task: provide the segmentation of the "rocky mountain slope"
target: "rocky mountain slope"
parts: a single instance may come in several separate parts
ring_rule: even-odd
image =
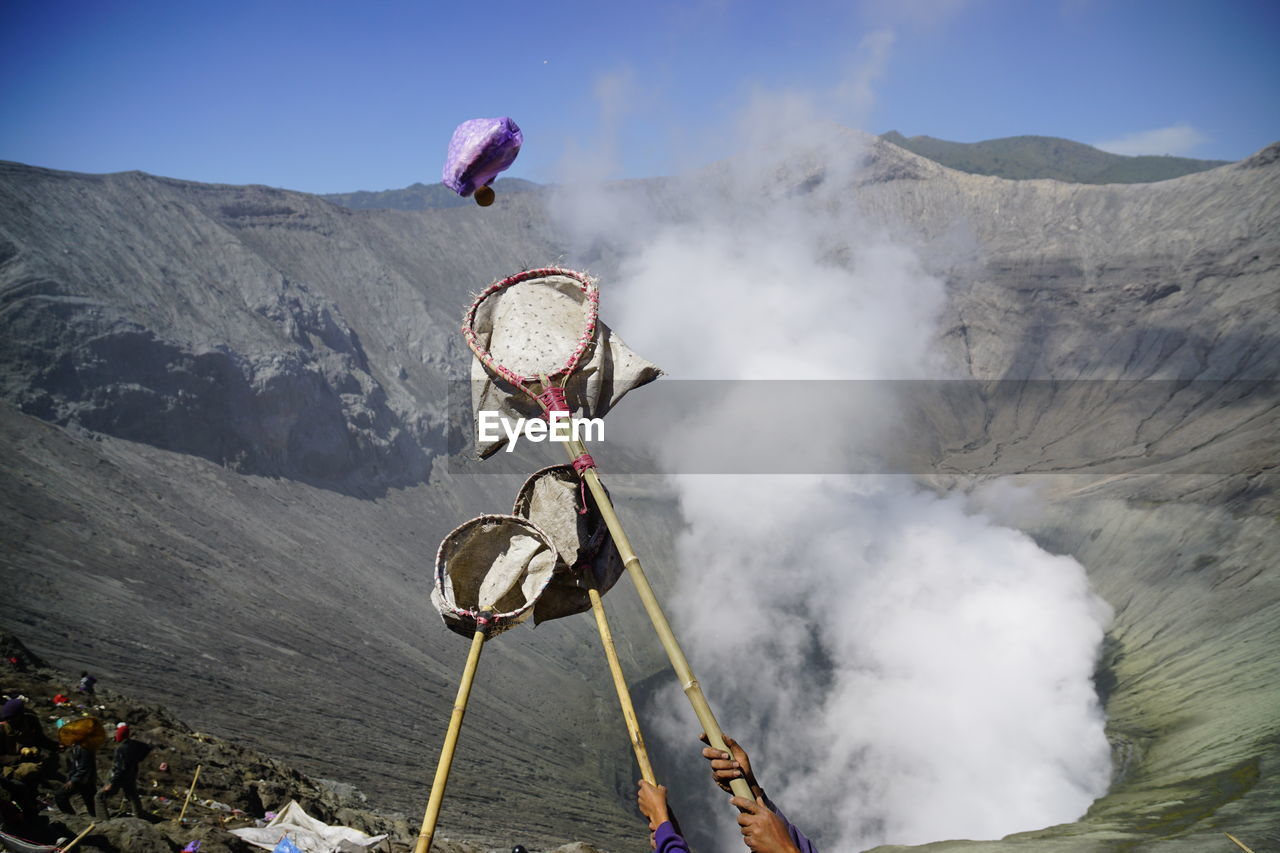
[[[213,735],[191,729],[162,706],[139,702],[110,688],[97,687],[92,698],[74,690],[79,678],[51,668],[15,636],[0,630],[0,650],[5,660],[0,678],[5,696],[22,696],[26,707],[37,715],[48,739],[56,740],[56,720],[71,721],[83,715],[97,717],[109,730],[115,721],[127,721],[133,737],[153,747],[140,767],[139,790],[146,818],[130,814],[127,801],[113,800],[110,814],[87,815],[79,797],[72,799],[73,815],[48,807],[25,826],[12,828],[22,837],[47,844],[87,832],[78,849],[106,853],[143,853],[176,850],[197,839],[203,853],[248,853],[255,848],[228,831],[258,825],[293,800],[314,818],[333,825],[348,826],[370,834],[388,836],[376,849],[406,853],[414,846],[419,823],[403,814],[371,811],[364,796],[342,781],[311,779],[279,761]],[[38,787],[40,801],[50,804],[68,760],[61,756],[51,762]],[[100,782],[109,776],[113,745],[109,742],[95,754]],[[481,853],[477,846],[442,838],[433,846],[451,853]],[[58,693],[72,698],[61,706],[53,701]],[[588,849],[576,846],[571,853],[589,853]]]
[[[521,477],[467,473],[444,456],[449,381],[467,362],[455,325],[468,291],[516,270],[565,258],[608,274],[608,246],[575,255],[533,193],[500,196],[495,207],[413,212],[344,210],[314,197],[258,187],[205,186],[135,174],[83,176],[7,164],[0,175],[1,445],[4,449],[1,620],[65,668],[85,666],[150,700],[164,700],[197,726],[288,757],[309,774],[356,783],[377,804],[412,813],[423,803],[466,646],[442,627],[426,599],[435,545],[461,519],[507,507]],[[1275,465],[1276,294],[1280,277],[1280,146],[1230,166],[1153,185],[1087,186],[962,175],[881,141],[851,179],[816,164],[779,177],[781,193],[847,179],[849,201],[902,233],[949,288],[941,344],[958,370],[1006,394],[1023,380],[1046,380],[1023,407],[980,401],[960,413],[929,409],[940,436],[929,467],[938,489],[1010,473],[1041,472],[1049,506],[1020,525],[1051,550],[1076,556],[1117,613],[1100,679],[1120,768],[1113,789],[1079,822],[991,843],[943,843],[937,849],[1204,850],[1228,832],[1274,839],[1280,702]],[[495,846],[589,841],[609,850],[641,849],[640,823],[626,797],[635,775],[591,624],[574,618],[504,635],[486,651],[441,825],[445,833]],[[640,480],[623,485],[628,528],[663,594],[676,516],[669,495]],[[660,654],[625,583],[607,599],[628,673],[637,681],[661,672]],[[1118,381],[1160,381],[1161,406],[1135,419]],[[664,215],[680,216],[681,197],[660,183],[640,188]]]
[[[413,214],[351,212],[310,196],[257,188],[207,187],[132,174],[92,178],[10,166],[4,192],[5,288],[5,464],[4,622],[28,635],[33,648],[71,666],[86,665],[152,701],[163,701],[204,730],[231,735],[290,758],[309,773],[351,781],[391,808],[421,810],[467,648],[445,629],[428,600],[436,546],[444,534],[471,515],[508,509],[524,476],[454,479],[441,459],[449,368],[464,365],[455,328],[469,291],[495,277],[559,255],[541,216],[515,196],[499,201],[500,219],[477,208]],[[489,651],[467,721],[477,752],[460,756],[442,831],[503,843],[562,843],[581,819],[611,845],[633,836],[637,818],[618,793],[633,785],[624,732],[612,725],[615,704],[592,623],[574,619],[502,638]],[[661,555],[658,515],[642,510],[633,536]],[[508,826],[507,817],[518,807],[529,818]]]

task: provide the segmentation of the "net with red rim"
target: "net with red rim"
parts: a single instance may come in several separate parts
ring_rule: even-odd
[[[488,370],[536,399],[540,397],[527,386],[545,376],[549,381],[566,378],[574,372],[595,339],[598,316],[599,290],[593,278],[577,271],[555,267],[545,267],[523,271],[493,283],[478,295],[465,314],[462,331],[470,349]],[[581,300],[581,322],[576,337],[560,334],[552,327],[531,342],[526,338],[519,350],[494,355],[492,333],[486,337],[476,331],[477,317],[483,310],[500,311],[495,304],[500,297],[512,298],[519,285],[532,284],[558,286],[567,279]],[[513,313],[524,324],[537,323],[536,308],[514,299]],[[539,402],[543,408],[558,408],[564,401],[547,397]],[[567,297],[566,288],[559,287],[561,294]]]

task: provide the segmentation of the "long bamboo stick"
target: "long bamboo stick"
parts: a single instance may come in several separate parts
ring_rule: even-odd
[[[193,795],[202,767],[202,765],[198,765],[194,774],[182,808],[178,817],[177,822],[181,825]]]
[[[1224,832],[1228,839],[1229,839],[1247,853],[1254,853],[1251,849],[1229,832]]]
[[[67,853],[79,844],[96,826],[96,822],[90,824],[76,836],[65,846],[60,849],[62,853]]]
[[[609,666],[630,740],[643,778],[652,784],[658,784],[649,758],[632,699],[621,668],[612,634],[608,623],[601,596],[597,588],[592,586],[588,591],[601,640]]]
[[[478,625],[473,635],[472,642],[454,705],[450,721],[433,781],[428,803],[413,853],[427,853],[433,838],[468,700],[481,652],[485,639],[485,630]],[[482,614],[489,613],[488,608],[481,610]]]
[[[712,747],[731,754],[717,721],[650,585],[640,562],[619,520],[595,468],[586,468],[580,475],[591,491],[644,607],[667,654],[678,679]],[[740,778],[730,781],[733,794],[753,802],[753,796],[745,779]],[[578,439],[563,443],[572,461],[587,452],[585,446]]]

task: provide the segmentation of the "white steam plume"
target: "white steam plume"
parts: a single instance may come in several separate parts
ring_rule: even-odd
[[[936,496],[897,476],[680,476],[710,445],[749,442],[757,454],[786,454],[791,443],[819,444],[840,471],[849,458],[873,451],[893,424],[891,412],[870,416],[865,401],[834,401],[819,422],[763,422],[765,406],[749,383],[736,383],[655,436],[651,450],[674,475],[688,527],[678,540],[679,582],[666,607],[725,729],[750,749],[762,783],[794,822],[828,851],[855,850],[881,842],[918,843],[947,838],[992,838],[1075,819],[1107,788],[1110,754],[1091,677],[1109,613],[1073,558],[1049,555],[1018,531],[1001,526],[960,495]],[[677,378],[756,379],[898,379],[942,376],[932,345],[945,292],[912,252],[860,217],[850,202],[861,136],[815,121],[804,98],[758,99],[748,115],[770,119],[743,130],[752,147],[690,182],[675,209],[613,195],[623,214],[578,218],[571,231],[589,245],[607,244],[620,253],[617,275],[604,283],[604,315],[631,345]],[[673,804],[707,849],[742,850],[732,811],[707,780],[704,802]],[[689,751],[688,773],[705,774],[686,705],[673,684],[666,719],[645,721],[651,734]],[[584,208],[569,204],[558,212],[571,218]]]

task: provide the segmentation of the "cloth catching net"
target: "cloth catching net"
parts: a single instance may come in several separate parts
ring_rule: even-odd
[[[476,420],[477,456],[485,459],[506,444],[505,436],[486,442],[479,440],[481,413],[493,411],[508,419],[535,417],[554,411],[568,411],[581,417],[602,418],[627,392],[657,378],[662,371],[633,352],[598,319],[599,291],[590,276],[570,270],[551,267],[525,271],[494,283],[479,294],[465,315],[462,331],[476,358],[472,365],[472,402]],[[601,510],[609,535],[666,652],[680,684],[712,748],[728,751],[720,727],[653,591],[599,477],[595,462],[581,440],[564,443],[573,467]],[[631,725],[634,714],[615,654],[610,656],[611,669],[638,759],[644,761],[638,728]],[[613,648],[600,599],[587,587],[607,654]],[[743,778],[729,783],[735,795],[750,800],[751,790]],[[560,599],[572,601],[572,592]]]
[[[527,270],[493,283],[478,295],[466,313],[461,331],[476,356],[471,369],[473,411],[478,421],[480,411],[492,411],[509,420],[538,417],[550,409],[570,410],[585,418],[603,417],[627,392],[659,377],[661,370],[634,352],[596,316],[599,294],[594,280],[581,272],[549,267]],[[477,441],[476,454],[485,459],[504,446],[508,440],[502,434],[494,442]]]
[[[525,620],[557,570],[566,570],[550,537],[528,519],[507,515],[483,515],[465,522],[444,538],[437,553],[432,601],[448,628],[469,638],[480,628],[491,637],[503,632]]]
[[[593,587],[603,594],[613,587],[624,571],[625,567],[594,499],[583,486],[573,465],[563,464],[540,469],[527,479],[516,498],[513,514],[529,519],[548,535],[567,569],[555,574],[533,608],[534,624],[588,611],[592,606],[588,590]]]

